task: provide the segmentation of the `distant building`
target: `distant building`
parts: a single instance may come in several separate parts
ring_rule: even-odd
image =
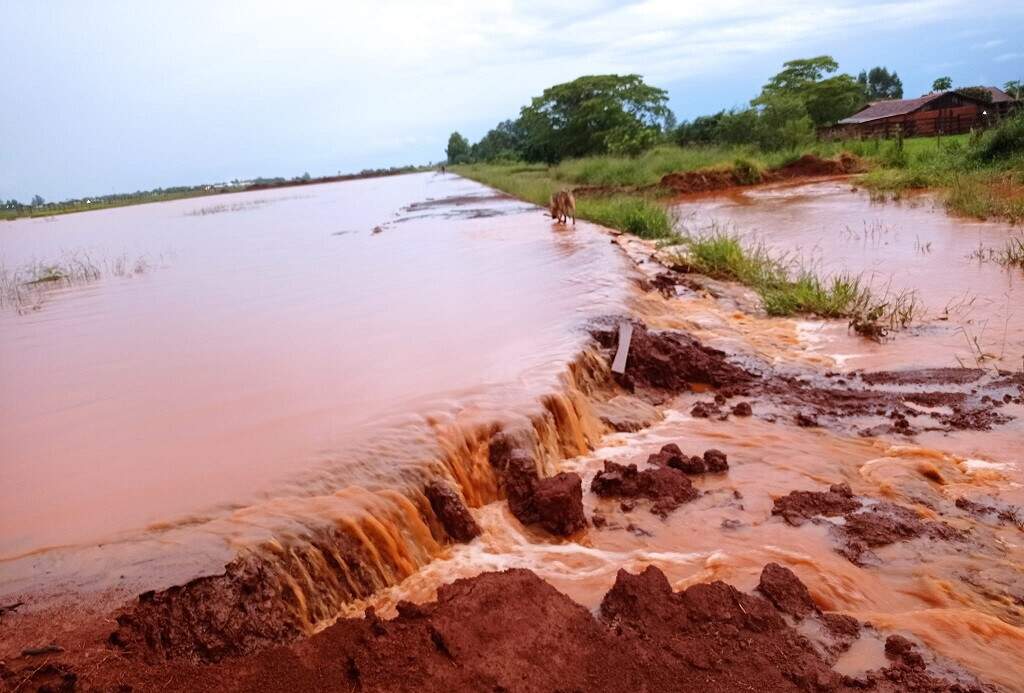
[[[998,87],[983,87],[992,95],[991,105],[995,113],[1001,117],[1007,115],[1017,104],[1013,97]]]
[[[913,99],[875,101],[869,104],[862,110],[840,121],[822,134],[826,136],[846,138],[891,137],[901,133],[905,137],[963,133],[975,128],[982,128],[990,126],[1013,110],[1016,103],[1009,95],[995,87],[985,87],[992,95],[992,101],[956,91],[937,92]]]

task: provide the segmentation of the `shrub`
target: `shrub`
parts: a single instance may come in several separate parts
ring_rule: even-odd
[[[1024,155],[1024,113],[1020,113],[1004,122],[978,139],[974,146],[975,155],[980,159],[987,162],[1019,155]]]
[[[741,185],[751,185],[761,182],[763,175],[761,168],[756,164],[746,159],[738,158],[733,162],[733,175],[736,182]]]

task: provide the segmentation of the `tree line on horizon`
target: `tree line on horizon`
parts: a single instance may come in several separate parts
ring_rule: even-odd
[[[691,144],[753,145],[767,151],[798,148],[814,140],[818,129],[833,124],[878,100],[903,99],[903,85],[897,73],[881,66],[852,75],[838,72],[839,65],[830,55],[786,61],[781,71],[772,77],[748,106],[720,111],[678,123],[668,105],[668,91],[645,83],[640,75],[590,75],[550,87],[520,110],[519,117],[502,121],[473,144],[457,131],[450,135],[446,151],[448,163],[520,161],[554,164],[563,159],[602,154],[634,156],[662,143]],[[1024,94],[1021,81],[1006,82],[1006,91],[1019,100]],[[992,95],[983,87],[966,87],[959,90],[989,101]],[[934,92],[953,89],[950,77],[939,77],[932,86]]]

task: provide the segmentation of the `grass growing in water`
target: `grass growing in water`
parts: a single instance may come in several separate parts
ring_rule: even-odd
[[[117,277],[130,277],[148,272],[150,265],[145,256],[130,260],[126,254],[97,262],[88,253],[78,251],[64,253],[58,262],[34,262],[10,271],[0,263],[0,306],[11,305],[20,313],[38,310],[42,306],[48,292],[61,287],[77,285],[98,280],[105,274]]]
[[[880,297],[857,276],[842,273],[824,279],[807,268],[795,268],[795,264],[786,257],[773,255],[762,243],[748,243],[736,234],[713,228],[708,233],[682,235],[678,240],[684,249],[676,258],[677,264],[714,278],[736,281],[751,287],[761,296],[765,310],[771,315],[782,316],[810,314],[828,318],[848,318],[851,327],[860,334],[875,339],[882,339],[892,330],[907,327],[921,312],[913,291],[892,295],[887,291]]]
[[[664,205],[647,196],[622,194],[606,197],[577,197],[576,204],[577,217],[648,239],[666,238],[672,234],[672,218]],[[527,166],[519,164],[475,164],[452,167],[459,174],[543,207],[547,206],[551,195],[558,190],[568,187],[558,183],[547,166]]]

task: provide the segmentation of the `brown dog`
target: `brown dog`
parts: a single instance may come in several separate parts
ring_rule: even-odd
[[[556,219],[557,223],[565,224],[571,215],[574,226],[575,224],[575,199],[571,192],[565,191],[559,191],[551,196],[550,203],[550,213],[552,218]]]

